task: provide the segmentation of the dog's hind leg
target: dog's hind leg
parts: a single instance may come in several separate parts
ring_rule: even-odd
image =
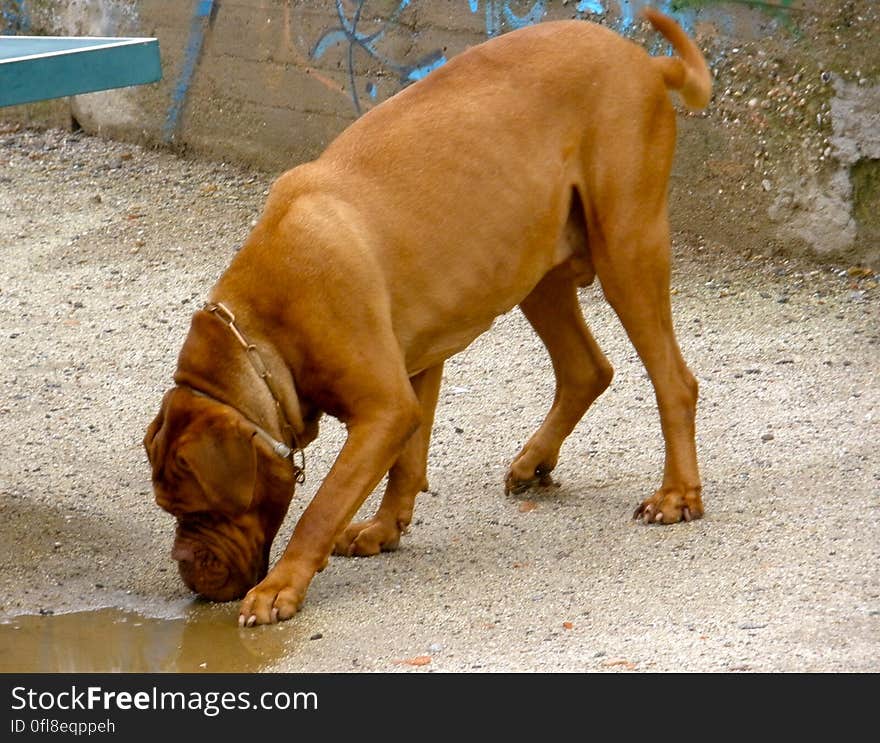
[[[665,444],[665,466],[662,486],[636,509],[634,516],[648,523],[672,523],[702,516],[703,508],[695,442],[695,422],[698,388],[696,380],[684,361],[674,332],[670,296],[670,246],[664,199],[659,197],[653,204],[638,201],[634,192],[632,200],[622,197],[617,203],[632,203],[633,211],[614,215],[602,227],[601,236],[591,242],[594,264],[606,298],[616,312],[650,376],[655,392]]]
[[[394,550],[398,545],[401,534],[405,532],[412,519],[415,499],[418,492],[427,490],[427,457],[432,426],[442,378],[443,363],[418,373],[411,381],[421,408],[421,423],[419,429],[410,437],[395,464],[391,467],[382,501],[375,515],[368,520],[352,523],[336,539],[334,553],[338,555],[355,556],[366,556],[375,555],[384,550]]]
[[[612,367],[592,336],[583,318],[578,301],[576,275],[569,263],[564,263],[546,275],[519,306],[546,347],[552,363],[556,380],[556,389],[553,404],[543,423],[515,458],[506,477],[505,488],[507,492],[520,492],[535,484],[551,484],[549,472],[556,466],[561,445],[593,402],[609,385],[613,375]]]

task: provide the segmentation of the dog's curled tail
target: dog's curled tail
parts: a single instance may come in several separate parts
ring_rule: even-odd
[[[704,109],[710,101],[712,90],[712,78],[711,73],[701,51],[676,21],[653,8],[645,7],[642,13],[657,31],[663,35],[673,46],[678,57],[652,57],[652,61],[660,70],[667,87],[678,91],[688,108],[695,110]]]

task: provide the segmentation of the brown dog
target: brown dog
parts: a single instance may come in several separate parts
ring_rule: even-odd
[[[612,369],[582,319],[576,290],[599,276],[603,292],[624,325],[654,384],[667,457],[662,486],[635,511],[646,522],[671,523],[703,515],[693,429],[698,385],[681,357],[670,314],[667,185],[677,131],[668,89],[677,89],[690,107],[703,108],[710,98],[711,75],[699,50],[675,22],[653,10],[647,18],[674,46],[679,56],[655,58],[602,26],[580,21],[549,22],[507,34],[472,48],[363,116],[338,137],[316,161],[289,170],[274,183],[262,217],[213,290],[208,307],[196,313],[179,358],[175,379],[145,437],[157,503],[179,519],[173,556],[188,587],[212,600],[230,600],[245,595],[239,620],[249,625],[287,619],[297,611],[312,578],[331,554],[370,555],[395,547],[412,517],[415,495],[426,487],[426,458],[444,360],[467,346],[499,316],[518,304],[546,346],[556,375],[556,396],[546,419],[513,461],[505,482],[509,491],[548,481],[563,441],[612,378]],[[348,437],[333,467],[299,520],[284,554],[267,576],[269,549],[301,476],[300,451],[314,438],[323,412],[345,421]],[[362,503],[387,472],[387,490],[374,518],[350,524]]]

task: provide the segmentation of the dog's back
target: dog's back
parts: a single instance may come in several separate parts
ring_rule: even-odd
[[[384,285],[397,312],[393,323],[414,369],[465,347],[500,315],[516,306],[546,271],[573,258],[590,267],[587,236],[600,232],[593,215],[609,214],[621,183],[640,192],[649,212],[662,209],[675,140],[675,118],[667,85],[680,83],[689,66],[649,56],[640,46],[599,25],[581,21],[545,22],[503,35],[472,48],[362,116],[331,143],[319,159],[282,174],[272,190],[263,219],[249,242],[287,246],[305,271],[316,260],[315,272],[327,273],[329,264],[340,267],[327,281],[344,284],[356,273]],[[443,266],[445,284],[413,282],[412,276],[433,276]],[[491,302],[485,302],[485,285],[497,287]],[[449,328],[457,328],[455,337],[441,339]],[[238,255],[243,259],[250,253],[248,244]]]
[[[287,211],[300,194],[320,192],[324,206],[311,208],[328,214],[336,210],[327,198],[357,209],[369,222],[370,249],[380,257],[389,288],[401,292],[411,285],[395,274],[404,262],[406,275],[432,273],[440,261],[454,273],[448,279],[463,282],[459,296],[477,295],[488,274],[512,290],[491,309],[492,317],[513,307],[540,274],[570,256],[567,245],[557,241],[569,214],[574,189],[588,214],[603,187],[609,153],[629,148],[623,168],[640,168],[646,160],[655,162],[661,178],[670,165],[676,127],[663,73],[641,47],[598,25],[581,21],[548,22],[507,34],[473,47],[364,115],[332,142],[320,159],[283,175],[276,186],[278,209]],[[401,298],[401,306],[430,304],[430,292]],[[518,256],[499,277],[499,256]],[[444,308],[450,312],[470,312],[466,306]],[[486,247],[475,256],[470,246],[477,243]],[[455,265],[469,267],[456,277]],[[431,312],[433,318],[446,316],[446,311]],[[475,324],[485,328],[489,315]]]
[[[463,154],[461,144],[472,146],[474,130],[485,132],[487,137],[516,136],[519,145],[519,129],[533,125],[544,140],[558,135],[557,124],[565,127],[564,111],[581,109],[584,113],[580,120],[592,129],[601,130],[606,122],[612,130],[620,126],[620,112],[651,98],[664,97],[667,89],[677,90],[690,108],[705,108],[711,94],[711,76],[699,49],[673,20],[652,9],[645,9],[646,18],[673,44],[678,56],[650,57],[643,48],[598,24],[581,21],[550,21],[514,31],[468,49],[421,81],[401,91],[360,118],[329,146],[322,157],[369,168],[375,162],[385,171],[389,162],[383,146],[365,152],[362,143],[366,130],[382,130],[386,141],[404,140],[416,160],[429,138],[432,150],[445,142],[456,160]]]

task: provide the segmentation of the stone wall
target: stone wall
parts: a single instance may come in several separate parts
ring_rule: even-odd
[[[563,17],[601,22],[663,54],[668,48],[637,19],[643,0],[155,0],[0,0],[0,24],[4,33],[72,35],[150,36],[160,39],[164,79],[157,84],[84,95],[71,99],[0,110],[0,118],[31,123],[72,123],[94,134],[174,147],[208,157],[245,162],[274,173],[314,156],[354,118],[469,46],[515,28]],[[672,185],[672,215],[675,228],[711,246],[756,252],[807,250],[817,256],[873,262],[880,256],[880,167],[880,104],[880,53],[875,39],[880,15],[874,0],[767,0],[663,0],[652,4],[674,15],[699,41],[717,76],[714,100],[706,114],[682,115],[680,143]]]

